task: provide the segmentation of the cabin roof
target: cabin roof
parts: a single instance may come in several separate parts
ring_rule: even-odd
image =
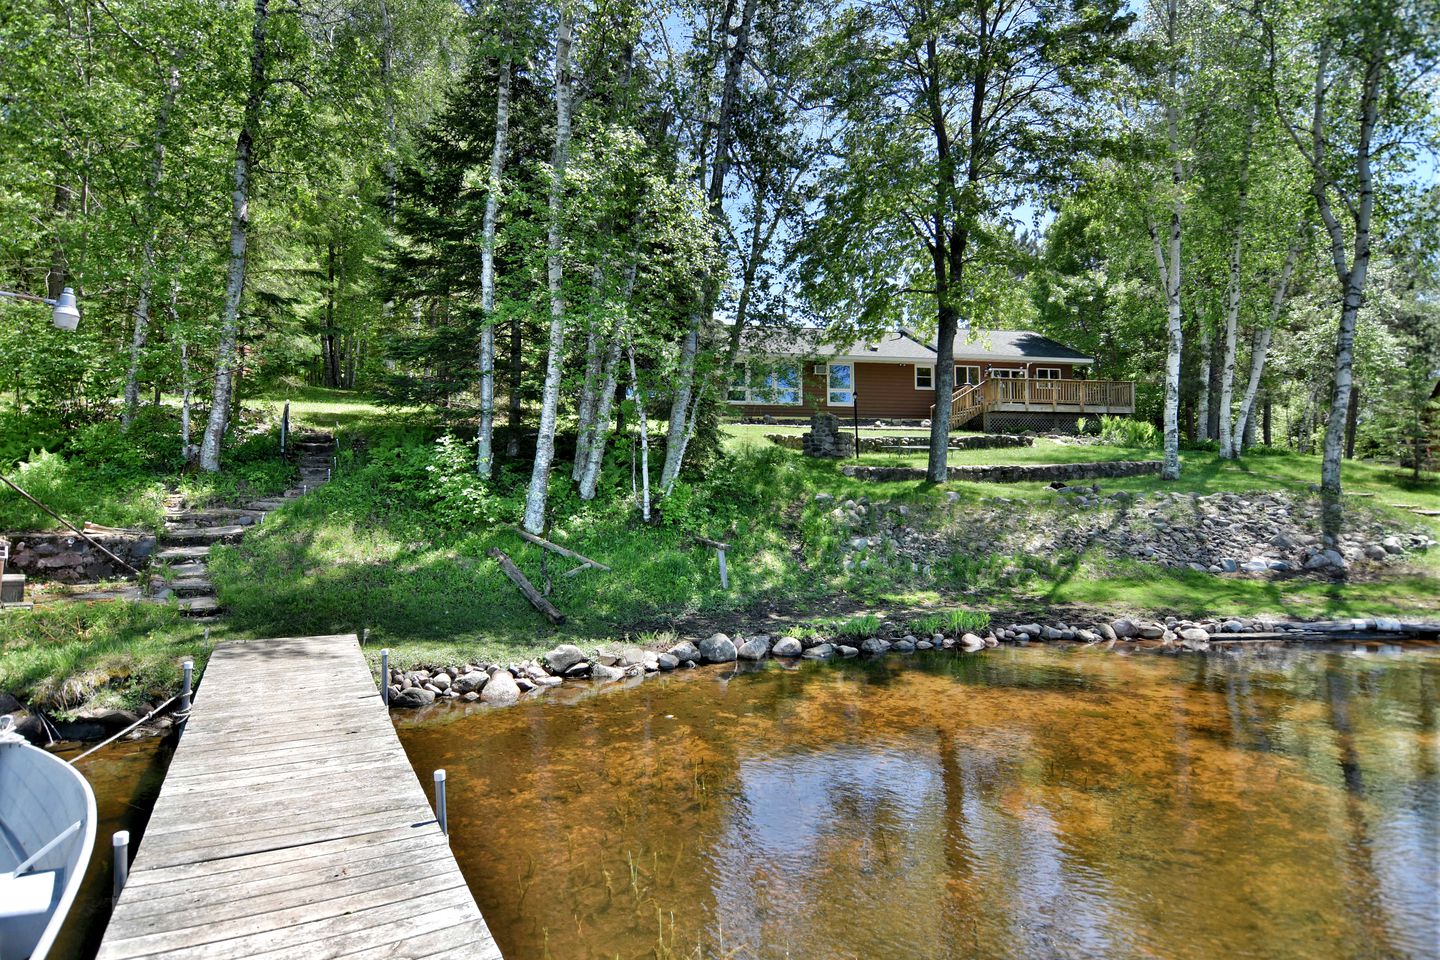
[[[934,347],[919,336],[909,331],[892,331],[873,341],[858,341],[842,346],[827,342],[822,331],[811,328],[751,328],[744,333],[742,353],[753,356],[793,356],[852,360],[901,361],[932,364],[937,356]],[[1054,340],[1032,331],[1014,330],[983,330],[960,332],[954,343],[955,360],[992,359],[1028,361],[1043,360],[1082,364],[1093,364],[1093,359]]]

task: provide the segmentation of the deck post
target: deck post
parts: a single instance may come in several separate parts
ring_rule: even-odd
[[[389,668],[389,648],[383,648],[380,653],[380,691],[382,702],[387,708],[389,704],[389,689],[390,681],[389,677],[390,673]]]
[[[181,696],[177,711],[182,714],[188,714],[191,709],[193,673],[193,661],[187,660],[182,663],[182,687]]]
[[[112,835],[113,874],[112,895],[113,900],[118,900],[128,880],[129,860],[129,830],[119,830]]]
[[[435,795],[435,811],[437,821],[443,834],[448,835],[448,826],[446,804],[446,771],[438,768],[434,773]]]

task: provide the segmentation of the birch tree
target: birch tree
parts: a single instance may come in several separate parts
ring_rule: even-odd
[[[1340,304],[1333,357],[1333,388],[1325,424],[1321,469],[1322,533],[1326,545],[1336,545],[1343,522],[1341,471],[1347,418],[1353,388],[1355,335],[1372,258],[1377,205],[1383,190],[1405,176],[1400,145],[1417,136],[1434,136],[1437,107],[1427,85],[1440,61],[1440,38],[1426,5],[1397,0],[1359,0],[1339,13],[1310,4],[1295,12],[1264,8],[1262,20],[1277,115],[1292,144],[1311,171],[1309,192],[1326,236]]]
[[[573,25],[569,8],[562,6],[558,25],[554,66],[556,110],[556,129],[551,165],[551,181],[548,207],[549,223],[547,235],[547,282],[550,306],[550,320],[546,374],[543,387],[537,447],[526,498],[523,526],[528,531],[537,535],[544,530],[549,479],[555,451],[555,434],[559,397],[564,365],[565,306],[564,293],[564,199],[566,167],[570,148],[572,83],[570,64]]]
[[[263,104],[269,83],[267,72],[268,48],[269,0],[254,0],[248,80],[240,128],[236,138],[231,199],[229,257],[210,410],[201,444],[199,463],[203,470],[216,473],[220,468],[221,445],[229,420],[235,369],[240,308],[245,281],[249,241],[252,164]]]
[[[480,421],[477,445],[477,471],[481,477],[489,478],[493,468],[493,436],[495,397],[495,257],[496,229],[506,156],[509,127],[511,75],[508,29],[502,40],[496,106],[495,135],[490,162],[485,210],[482,229],[481,270],[481,308],[484,315],[479,356],[480,378]]]

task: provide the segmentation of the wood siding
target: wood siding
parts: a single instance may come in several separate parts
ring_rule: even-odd
[[[906,419],[917,420],[929,418],[936,398],[935,389],[915,389],[915,364],[900,362],[859,362],[854,363],[856,375],[855,380],[860,419]],[[828,392],[825,374],[811,373],[818,361],[808,361],[802,364],[802,397],[799,405],[728,403],[730,415],[752,418],[766,417],[807,419],[816,411],[833,413],[845,419],[855,417],[855,408],[848,406],[833,406],[827,403]],[[960,361],[956,366],[979,365],[984,369],[1025,370],[1026,363],[997,361],[992,362]],[[1030,363],[1031,367],[1058,367],[1060,378],[1074,378],[1075,365],[1062,363]]]

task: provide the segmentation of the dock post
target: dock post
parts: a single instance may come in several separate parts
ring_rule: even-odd
[[[187,660],[182,663],[183,676],[181,698],[176,711],[182,714],[188,714],[191,709],[193,670],[193,661]]]
[[[112,835],[113,870],[113,879],[112,896],[114,900],[118,900],[128,879],[129,857],[129,832],[125,830],[119,830]]]
[[[380,689],[382,704],[388,707],[389,703],[389,687],[390,683],[389,674],[389,648],[383,648],[380,653]]]
[[[724,547],[719,547],[717,551],[720,581],[723,590],[728,590],[728,574],[726,556],[726,551]]]
[[[436,818],[443,833],[448,836],[448,825],[446,805],[446,771],[438,768],[434,773],[435,795],[435,806]]]

